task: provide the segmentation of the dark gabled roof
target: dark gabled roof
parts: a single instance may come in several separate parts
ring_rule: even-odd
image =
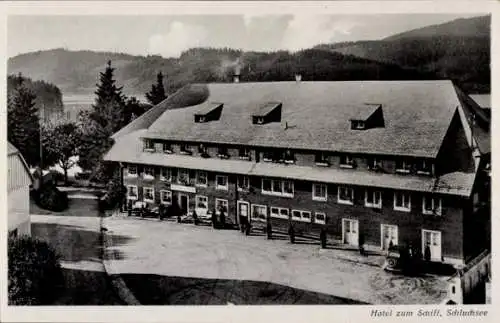
[[[154,139],[200,142],[207,142],[302,149],[324,150],[344,152],[415,156],[432,158],[437,155],[454,113],[461,103],[451,81],[440,80],[438,81],[358,81],[336,82],[287,82],[235,83],[195,85],[206,89],[207,95],[205,102],[223,102],[224,106],[220,119],[209,123],[193,123],[192,114],[200,109],[202,103],[181,109],[166,110],[148,127],[144,137]],[[352,106],[362,107],[368,102],[374,102],[383,106],[385,127],[368,129],[362,132],[351,130]],[[254,108],[270,102],[282,102],[281,123],[287,122],[287,127],[283,127],[280,123],[270,123],[263,125],[253,125],[249,117],[255,112]]]
[[[205,115],[209,113],[215,109],[220,107],[224,103],[214,102],[206,102],[200,105],[199,106],[199,110],[195,112],[195,115]]]
[[[266,116],[281,104],[280,102],[267,102],[265,103],[260,105],[257,110],[252,114],[255,116]]]
[[[491,107],[491,95],[489,94],[473,94],[469,95],[481,108],[486,109],[490,109]]]

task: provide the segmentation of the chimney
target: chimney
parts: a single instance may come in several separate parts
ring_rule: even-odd
[[[297,73],[296,75],[295,73],[295,79],[297,83],[301,82],[302,78],[302,75]]]
[[[240,69],[241,69],[239,65],[236,65],[234,72],[233,78],[233,82],[235,83],[239,83],[240,79]]]

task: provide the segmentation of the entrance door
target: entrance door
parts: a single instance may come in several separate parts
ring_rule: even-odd
[[[427,247],[429,247],[431,260],[436,261],[441,261],[441,231],[422,230],[422,253],[425,258],[425,251]]]
[[[179,203],[179,205],[181,210],[181,214],[185,215],[188,214],[189,210],[189,197],[185,194],[179,193],[179,199],[178,197]]]
[[[249,213],[249,203],[247,202],[242,201],[238,201],[238,216],[240,217],[244,217],[248,219]]]
[[[343,230],[343,243],[354,246],[358,246],[358,220],[344,219],[342,220]]]
[[[397,246],[398,244],[398,227],[395,225],[391,225],[381,224],[381,246],[383,250],[388,250],[391,243],[392,241],[392,246]]]

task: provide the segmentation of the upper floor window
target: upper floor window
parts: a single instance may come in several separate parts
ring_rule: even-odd
[[[144,150],[147,151],[154,151],[155,147],[154,146],[154,142],[152,140],[146,139],[144,141]]]
[[[442,213],[442,203],[440,198],[434,197],[430,195],[426,195],[423,197],[422,206],[422,213],[424,214],[435,215],[440,216]]]
[[[425,159],[421,159],[417,164],[417,174],[430,175],[432,174],[433,163],[429,160]]]
[[[223,146],[219,146],[218,149],[218,157],[221,158],[225,159],[229,158],[228,148]]]
[[[369,157],[367,160],[368,169],[373,170],[379,170],[381,167],[381,160],[376,157]]]
[[[189,170],[185,169],[178,169],[178,172],[177,181],[179,184],[188,185],[189,183]]]
[[[295,162],[295,158],[294,153],[292,150],[286,149],[288,150],[285,150],[283,159],[285,162],[286,163],[293,163]]]
[[[204,171],[198,171],[196,175],[197,175],[196,180],[196,184],[199,186],[207,186],[208,182],[207,177],[207,173]]]
[[[293,197],[294,193],[294,185],[292,181],[284,180],[270,179],[262,178],[262,194],[275,195]]]
[[[171,170],[172,169],[163,167],[162,169],[161,167],[160,180],[165,181],[171,181]]]
[[[312,199],[318,201],[327,201],[327,184],[313,183],[313,192]]]
[[[315,156],[315,163],[320,166],[329,166],[329,161],[327,153],[323,152],[317,152]]]
[[[352,205],[354,201],[354,192],[353,188],[345,186],[339,186],[338,189],[338,203],[343,204],[347,204]]]
[[[228,190],[228,177],[225,175],[216,175],[216,189],[224,190]]]
[[[351,155],[345,154],[344,154],[340,156],[340,167],[347,168],[352,168],[356,165],[355,164],[354,160]]]
[[[181,144],[180,148],[180,152],[181,154],[190,155],[192,154],[191,147],[187,144]]]
[[[371,189],[367,189],[365,193],[365,206],[370,207],[377,208],[381,208],[382,206],[381,192]]]
[[[410,173],[412,166],[412,164],[407,160],[397,160],[396,163],[396,172],[401,173]]]
[[[250,150],[247,148],[246,148],[243,147],[239,149],[239,158],[242,159],[250,159]]]
[[[147,166],[145,167],[144,168],[144,178],[147,179],[153,179],[154,177],[154,168],[152,167]]]
[[[136,177],[137,175],[137,166],[133,165],[129,165],[127,168],[127,175],[131,177]]]
[[[238,176],[237,179],[237,187],[239,191],[245,191],[249,190],[250,185],[249,184],[249,178],[246,176]]]
[[[201,155],[203,157],[208,157],[208,152],[207,148],[204,144],[200,144],[198,147],[198,151]]]
[[[163,143],[163,152],[165,153],[169,153],[169,154],[173,152],[172,147],[170,143]]]
[[[411,198],[409,193],[403,192],[395,192],[394,195],[394,210],[404,211],[409,212],[411,209]]]

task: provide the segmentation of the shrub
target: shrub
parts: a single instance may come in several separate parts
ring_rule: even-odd
[[[102,204],[103,209],[108,210],[115,208],[119,203],[123,201],[126,195],[127,190],[126,187],[121,185],[119,180],[110,180],[106,187],[106,192],[102,198],[100,199]]]
[[[9,237],[8,244],[8,297],[10,305],[49,305],[54,299],[55,295],[54,291],[63,283],[61,267],[59,261],[59,257],[53,249],[46,243],[27,236],[17,238]]]
[[[37,193],[37,197],[36,201],[39,206],[45,209],[57,212],[60,212],[68,208],[68,198],[67,193],[59,191],[56,186],[52,184],[44,184]]]

